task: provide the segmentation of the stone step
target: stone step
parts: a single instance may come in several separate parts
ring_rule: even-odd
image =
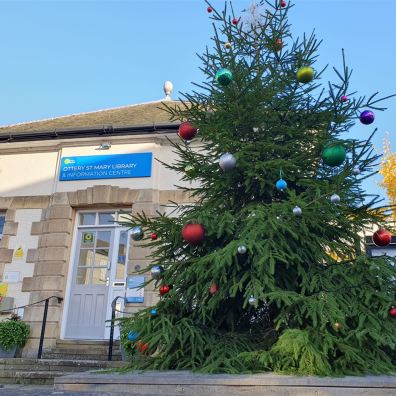
[[[105,369],[119,368],[125,365],[121,362],[114,362],[91,360],[83,360],[77,361],[61,359],[56,360],[38,359],[12,358],[14,359],[0,359],[0,383],[9,384],[23,384],[46,385],[53,385],[55,377],[61,376],[67,373],[74,373],[86,371],[97,371]]]
[[[91,348],[103,350],[101,349],[108,349],[109,345],[108,344],[104,345],[100,344],[97,345],[93,344],[71,344],[57,343],[55,347],[55,348],[62,349],[71,349],[69,348],[76,349],[91,349]],[[113,344],[113,348],[119,348],[120,346],[119,342],[118,344]]]
[[[83,360],[97,360],[103,361],[107,360],[108,354],[108,349],[109,341],[105,340],[57,340],[55,347],[50,350],[44,351],[43,358],[48,359],[60,359]],[[115,340],[113,344],[113,359],[111,360],[117,361],[121,360],[121,353],[119,340]]]
[[[19,371],[23,370],[42,371],[53,371],[74,372],[101,369],[105,369],[122,367],[123,363],[119,361],[114,361],[82,360],[70,360],[60,359],[56,360],[50,359],[41,359],[11,358],[9,359],[0,359],[0,370],[14,370]]]
[[[56,372],[56,371],[1,371],[0,369],[0,383],[5,384],[21,384],[44,385],[52,385],[54,382],[54,378],[61,376],[66,374],[61,371]]]
[[[64,348],[56,347],[50,350],[42,352],[45,353],[51,353],[75,355],[83,355],[87,354],[96,355],[106,355],[107,357],[108,352],[108,348],[75,348],[69,347],[71,348]],[[118,354],[120,356],[121,352],[119,347],[115,347],[114,349],[113,347],[113,355]]]
[[[195,396],[242,396],[261,396],[265,395],[290,396],[316,396],[320,395],[327,396],[387,396],[396,395],[396,377],[390,376],[346,377],[339,378],[282,376],[273,374],[231,375],[222,374],[214,375],[196,374],[188,372],[133,372],[112,374],[78,373],[55,378],[54,390],[59,391],[79,391],[100,393],[98,392],[109,392],[109,394],[126,393],[131,396],[168,396],[172,395]]]
[[[83,345],[90,346],[108,346],[110,341],[106,340],[59,340],[59,338],[56,342],[57,347],[58,346],[75,346],[80,345],[85,346]],[[120,345],[120,344],[119,340],[114,340],[112,345],[116,346]]]
[[[88,360],[103,361],[107,361],[108,357],[107,353],[105,354],[86,354],[82,353],[78,354],[72,354],[64,352],[62,353],[50,352],[46,352],[44,353],[43,354],[43,358],[48,359],[64,359],[80,361]],[[120,361],[121,359],[121,354],[113,354],[112,360],[115,361]]]

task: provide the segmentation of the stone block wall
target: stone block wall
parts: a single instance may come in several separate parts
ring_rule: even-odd
[[[161,206],[170,200],[182,202],[191,202],[190,198],[180,191],[134,190],[107,185],[100,185],[72,192],[56,193],[50,196],[32,197],[0,198],[0,210],[6,211],[6,220],[3,238],[0,243],[0,275],[2,275],[5,266],[12,263],[15,246],[10,245],[18,233],[18,210],[32,209],[40,209],[37,221],[30,222],[28,233],[36,242],[27,248],[25,264],[31,268],[31,276],[25,276],[22,283],[22,291],[28,297],[27,302],[31,303],[45,299],[53,296],[65,299],[66,288],[70,262],[75,216],[77,210],[91,209],[99,210],[108,208],[130,210],[135,213],[144,211],[147,215],[155,216],[158,210],[165,212]],[[31,325],[31,336],[23,352],[24,356],[29,357],[36,356],[39,342],[44,305],[45,302],[24,308],[24,320]],[[52,348],[60,337],[61,324],[64,306],[64,301],[59,304],[56,297],[50,300],[45,337],[44,348]],[[128,254],[127,269],[127,275],[135,273],[135,264],[145,269],[150,263],[149,250],[140,246],[138,242],[131,241]],[[145,304],[128,304],[125,309],[129,312],[135,312],[146,306],[154,305],[159,297],[152,284],[145,288]]]

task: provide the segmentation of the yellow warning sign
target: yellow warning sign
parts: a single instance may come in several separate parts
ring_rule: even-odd
[[[0,283],[0,297],[5,297],[7,294],[8,288],[8,284],[6,283]]]
[[[25,253],[23,249],[22,245],[18,245],[20,246],[15,250],[14,254],[14,258],[17,259],[23,259],[25,255]]]

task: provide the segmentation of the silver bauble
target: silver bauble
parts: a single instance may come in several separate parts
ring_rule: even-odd
[[[133,227],[131,231],[131,238],[135,241],[139,241],[144,238],[143,237],[144,235],[142,227],[139,226]]]
[[[335,194],[333,194],[332,196],[331,194],[330,201],[335,204],[336,204],[340,203],[341,199],[339,195]]]
[[[362,172],[361,171],[359,166],[355,166],[352,170],[352,174],[354,175],[358,175]]]
[[[250,297],[248,301],[251,306],[254,306],[256,303],[256,299],[253,295],[251,296]]]
[[[225,171],[230,171],[234,169],[236,165],[236,159],[233,155],[229,153],[226,153],[222,155],[219,160],[219,164],[222,170]]]
[[[241,245],[239,246],[238,246],[237,250],[239,255],[240,253],[241,255],[246,254],[247,250],[246,246],[245,245]]]
[[[293,209],[293,215],[296,216],[301,216],[302,214],[302,209],[300,207],[296,206]]]
[[[157,266],[153,266],[151,270],[151,275],[153,279],[157,280],[161,278],[163,276],[164,268],[161,266],[155,265]]]
[[[254,133],[255,133],[259,132],[259,128],[258,127],[254,127],[252,128]]]

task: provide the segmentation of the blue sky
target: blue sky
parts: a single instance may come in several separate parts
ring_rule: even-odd
[[[175,85],[173,97],[177,98],[177,91],[190,91],[192,81],[201,81],[202,77],[196,52],[201,52],[210,41],[211,25],[203,0],[182,0],[76,1],[2,0],[0,4],[0,45],[2,57],[0,64],[0,125],[162,99],[162,83],[169,78]],[[345,48],[349,66],[354,69],[352,88],[365,95],[378,91],[385,95],[396,92],[396,55],[394,50],[396,2],[372,0],[297,0],[290,16],[294,33],[310,32],[315,29],[318,37],[324,40],[320,52],[320,64],[341,65],[341,48]],[[384,113],[378,113],[375,125],[379,130],[374,142],[378,150],[382,151],[382,142],[385,132],[389,132],[394,151],[396,148],[396,98],[387,102],[389,110]],[[367,137],[373,128],[358,124],[351,132],[351,136]],[[233,3],[236,11],[245,8],[251,1],[237,0]],[[379,188],[373,180],[365,185],[371,192],[379,192]],[[213,0],[213,6],[222,8],[223,1]],[[330,70],[326,77],[332,77]]]

